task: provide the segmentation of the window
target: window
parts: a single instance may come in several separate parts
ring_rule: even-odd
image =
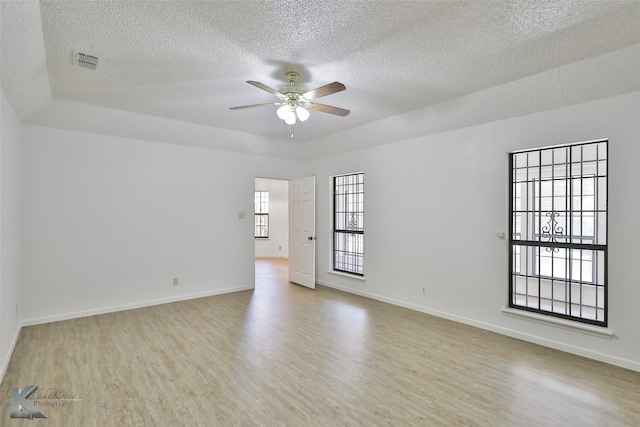
[[[269,193],[266,191],[256,191],[254,200],[255,206],[255,238],[269,238]]]
[[[364,214],[364,172],[333,177],[334,202],[333,207],[333,228],[334,232],[333,245],[333,270],[363,276],[364,274],[363,266],[364,254],[363,250],[364,228],[363,224]]]
[[[511,307],[602,326],[607,326],[607,164],[608,140],[516,152],[511,154],[510,161],[511,179],[510,238],[511,254],[510,258],[509,305]]]

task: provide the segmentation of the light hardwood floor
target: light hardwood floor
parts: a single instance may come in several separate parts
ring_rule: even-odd
[[[286,261],[257,260],[257,289],[248,291],[23,328],[0,389],[0,425],[9,426],[353,426],[640,426],[640,373],[581,358],[442,319],[323,287],[312,290],[286,282]],[[9,419],[11,388],[39,385],[35,396],[47,420]]]

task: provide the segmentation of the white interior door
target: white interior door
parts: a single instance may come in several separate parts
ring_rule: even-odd
[[[290,209],[289,222],[289,281],[311,288],[315,290],[315,177],[306,177],[290,181],[289,194],[289,205]]]

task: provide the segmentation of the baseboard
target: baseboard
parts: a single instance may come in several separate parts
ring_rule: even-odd
[[[431,309],[407,302],[386,297],[371,293],[360,291],[323,281],[317,281],[318,284],[345,292],[354,294],[427,314],[461,323],[507,336],[529,342],[579,356],[595,360],[634,371],[640,372],[640,362],[638,362],[570,345],[560,342],[521,332],[517,330],[506,328],[492,324],[437,310]]]
[[[0,383],[2,382],[5,373],[13,353],[22,329],[23,323],[21,322],[18,327],[15,333],[12,341],[6,354],[1,367],[0,368]]]
[[[115,312],[169,303],[199,298],[224,294],[254,289],[254,285],[237,287],[220,289],[198,293],[145,301],[114,306],[105,307],[89,310],[67,313],[23,320],[22,326],[29,326],[54,322]]]

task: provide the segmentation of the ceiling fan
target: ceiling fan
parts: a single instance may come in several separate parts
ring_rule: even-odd
[[[305,122],[309,117],[309,110],[319,111],[344,117],[348,115],[350,110],[313,102],[315,99],[338,92],[345,90],[346,88],[343,83],[334,82],[309,91],[305,91],[300,87],[295,85],[300,73],[290,71],[284,74],[289,82],[289,84],[278,91],[254,80],[246,82],[269,93],[277,97],[278,101],[270,103],[265,103],[231,107],[230,110],[235,110],[267,106],[280,106],[277,110],[277,116],[289,125],[295,125],[296,121]]]

